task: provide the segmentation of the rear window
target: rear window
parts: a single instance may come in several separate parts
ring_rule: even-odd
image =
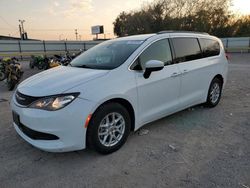
[[[211,39],[199,39],[200,41],[201,46],[203,54],[203,57],[207,57],[216,56],[220,54],[220,46],[218,41]]]
[[[176,60],[177,63],[182,62],[190,61],[202,58],[202,55],[201,50],[199,45],[198,40],[197,38],[173,38],[172,41],[173,41],[173,45],[175,50]]]

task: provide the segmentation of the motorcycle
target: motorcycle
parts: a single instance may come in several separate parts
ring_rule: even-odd
[[[20,80],[23,74],[22,68],[20,64],[16,58],[12,58],[5,61],[4,60],[5,68],[5,73],[7,80],[7,86],[9,91],[13,90]]]
[[[83,51],[81,48],[80,50],[77,54],[73,53],[72,55],[67,51],[65,55],[61,56],[56,54],[47,62],[45,67],[47,67],[44,69],[47,69],[55,67],[60,65],[67,66],[72,60],[83,52]]]
[[[40,70],[44,69],[44,71],[47,67],[48,62],[49,60],[46,56],[40,55],[41,56],[36,56],[32,55],[31,58],[30,63],[29,65],[31,69],[35,69],[33,68],[36,67]]]
[[[50,59],[49,59],[46,64],[45,67],[46,70],[52,68],[56,67],[61,65],[60,61],[56,58],[55,57]]]
[[[5,80],[6,76],[5,71],[5,64],[1,58],[0,60],[0,81],[1,81]]]
[[[62,56],[55,54],[54,57],[49,60],[49,68],[52,68],[60,65],[67,66],[70,62],[72,60],[67,54],[63,56]]]

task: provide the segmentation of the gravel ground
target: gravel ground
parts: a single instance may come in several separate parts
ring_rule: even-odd
[[[148,134],[139,136],[138,132],[131,134],[126,144],[118,151],[112,154],[104,156],[89,150],[65,153],[49,153],[38,150],[21,139],[14,130],[11,124],[12,119],[8,101],[0,102],[0,187],[94,187],[185,187],[201,187],[250,188],[250,182],[250,60],[250,54],[231,54],[228,82],[224,91],[220,104],[215,108],[209,109],[198,106],[191,108],[146,125],[144,129],[149,130]],[[11,95],[2,81],[0,85],[0,97],[9,100]],[[25,71],[24,77],[28,77],[37,71],[27,69],[27,65],[23,62]]]

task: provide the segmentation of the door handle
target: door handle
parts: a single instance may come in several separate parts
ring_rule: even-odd
[[[187,69],[184,69],[182,73],[183,74],[185,74],[189,72]]]
[[[176,77],[180,75],[179,73],[175,72],[170,76],[172,77]]]

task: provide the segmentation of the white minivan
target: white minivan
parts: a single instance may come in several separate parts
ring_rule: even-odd
[[[209,107],[215,107],[219,102],[221,97],[222,89],[226,82],[228,67],[228,62],[221,41],[217,38],[204,33],[166,31],[153,34],[130,36],[106,41],[90,49],[72,61],[68,67],[62,66],[45,71],[28,78],[19,85],[13,96],[11,104],[13,115],[13,124],[18,134],[25,140],[34,146],[46,151],[59,152],[78,150],[90,147],[101,153],[107,154],[118,150],[125,142],[131,131],[135,131],[146,124],[173,113],[198,104],[204,103]]]

